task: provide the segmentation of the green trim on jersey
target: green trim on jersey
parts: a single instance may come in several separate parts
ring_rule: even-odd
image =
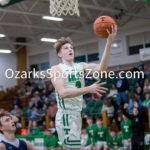
[[[69,140],[69,137],[66,137],[68,138],[64,140],[64,142],[66,145],[75,146],[81,146],[81,141],[79,140]]]
[[[64,98],[63,100],[57,92],[58,96],[59,104],[61,108],[66,109],[65,107],[64,100]],[[62,105],[61,103],[62,101]]]
[[[68,114],[63,114],[63,125],[65,126],[69,126]]]

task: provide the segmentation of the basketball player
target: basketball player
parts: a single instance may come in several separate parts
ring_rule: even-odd
[[[100,64],[74,63],[74,54],[73,43],[70,38],[65,38],[63,37],[56,42],[54,46],[56,50],[58,57],[62,59],[62,63],[52,67],[51,70],[51,79],[52,83],[55,88],[58,107],[58,111],[56,115],[56,127],[58,134],[59,140],[59,144],[64,146],[66,150],[71,149],[80,149],[81,143],[80,144],[81,127],[81,123],[82,97],[83,95],[89,93],[96,93],[100,96],[102,95],[101,94],[106,92],[107,88],[105,88],[101,86],[107,83],[100,83],[100,81],[98,81],[90,86],[84,87],[84,79],[83,75],[87,74],[89,68],[93,74],[96,71],[100,72],[106,70],[108,64],[110,52],[110,48],[113,41],[116,35],[117,30],[117,26],[113,26],[115,27],[112,27],[112,32],[111,34],[108,30],[109,35],[107,39],[107,43],[101,60]]]
[[[26,141],[16,139],[15,137],[15,133],[16,129],[14,121],[13,121],[11,116],[7,113],[3,112],[4,113],[0,113],[0,131],[3,135],[3,138],[0,144],[0,150],[40,150],[34,146],[30,143]]]
[[[5,113],[11,116],[13,121],[16,123],[18,122],[18,118],[16,116],[12,115],[8,112],[3,109],[0,109],[0,114],[3,113]],[[2,133],[0,133],[0,140],[1,142],[4,138]]]

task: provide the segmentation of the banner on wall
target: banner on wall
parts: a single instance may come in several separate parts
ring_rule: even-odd
[[[144,61],[150,60],[150,48],[143,48],[145,49],[140,49],[140,58],[143,62]]]
[[[41,150],[44,150],[44,136],[17,136],[18,139],[19,137],[19,139],[28,141]]]

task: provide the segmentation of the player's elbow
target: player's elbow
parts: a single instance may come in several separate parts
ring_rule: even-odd
[[[66,91],[65,90],[61,90],[59,93],[60,97],[63,99],[68,98],[68,95]]]

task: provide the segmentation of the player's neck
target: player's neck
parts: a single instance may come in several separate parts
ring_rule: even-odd
[[[61,61],[68,66],[73,66],[74,62],[73,61],[69,61],[63,60]]]
[[[16,139],[14,133],[10,133],[6,132],[4,134],[4,138],[7,140],[11,141],[15,141]]]
[[[126,122],[129,120],[127,119],[123,120]]]

